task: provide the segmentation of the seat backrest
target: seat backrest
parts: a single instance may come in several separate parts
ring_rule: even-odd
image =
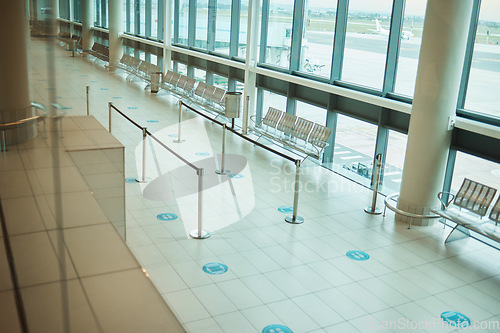
[[[200,97],[202,97],[205,89],[206,87],[206,83],[200,81],[197,86],[194,92],[194,94]]]
[[[150,75],[153,74],[161,72],[161,70],[160,66],[152,64],[151,64],[148,70],[148,71]]]
[[[162,79],[162,82],[165,83],[170,83],[170,81],[174,72],[170,70],[168,70],[164,75]]]
[[[129,56],[127,54],[123,54],[120,60],[120,63],[125,64],[123,65],[127,64]]]
[[[481,217],[486,215],[488,208],[494,197],[496,193],[496,189],[465,178],[453,202],[456,206],[466,209],[481,216]]]
[[[138,68],[141,62],[141,60],[135,57],[131,57],[130,60],[130,66],[136,69]]]
[[[203,93],[203,95],[202,97],[206,99],[211,101],[211,99],[213,95],[215,92],[215,87],[207,84]]]
[[[170,84],[174,86],[176,86],[177,83],[181,76],[182,75],[176,72],[173,72],[173,74],[171,78],[170,82],[167,82]]]
[[[195,78],[187,77],[187,81],[184,87],[184,90],[188,92],[191,92],[193,89],[196,82]]]
[[[222,104],[224,100],[224,97],[226,93],[227,92],[223,89],[216,87],[214,93],[211,98],[211,101],[218,104]]]
[[[311,131],[309,136],[307,140],[307,142],[311,143],[312,145],[322,149],[327,146],[327,141],[331,133],[331,128],[326,127],[316,123],[315,122],[314,127]]]
[[[179,79],[176,85],[176,87],[181,88],[179,89],[184,89],[185,84],[186,86],[187,80],[187,76],[181,74]]]
[[[280,120],[284,113],[282,111],[272,107],[269,107],[268,111],[265,116],[262,122],[269,127],[275,128]]]
[[[149,62],[143,61],[139,64],[138,70],[145,74],[148,74],[148,70],[151,65]]]
[[[497,224],[498,223],[500,223],[500,195],[499,197],[492,209],[489,216],[489,219],[493,221]]]
[[[277,127],[278,131],[280,131],[287,135],[290,135],[297,118],[296,116],[289,113],[284,113],[279,122]]]
[[[314,123],[308,120],[299,117],[296,122],[291,133],[292,137],[306,141],[313,127]]]

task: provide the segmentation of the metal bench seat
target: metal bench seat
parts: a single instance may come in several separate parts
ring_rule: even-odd
[[[497,230],[499,220],[500,204],[499,198],[489,213],[489,218],[484,217],[487,215],[489,207],[495,196],[497,190],[493,188],[466,178],[465,178],[459,190],[455,195],[449,192],[442,192],[438,193],[438,198],[441,203],[441,209],[432,209],[431,211],[445,219],[454,222],[455,226],[446,239],[445,243],[470,236],[469,230],[472,230],[491,239],[498,241],[500,238],[499,230]],[[452,198],[447,201],[444,200],[445,194]]]

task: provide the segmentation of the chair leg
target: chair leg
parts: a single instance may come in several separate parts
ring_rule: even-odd
[[[470,231],[466,228],[458,224],[457,224],[450,233],[446,239],[445,242],[446,243],[470,237]]]

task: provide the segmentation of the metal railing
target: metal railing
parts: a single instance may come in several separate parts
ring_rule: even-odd
[[[183,106],[201,116],[221,126],[223,131],[222,140],[221,170],[216,170],[216,173],[225,174],[219,172],[229,172],[228,170],[224,170],[225,140],[225,131],[228,130],[234,134],[262,148],[294,163],[296,168],[294,186],[293,212],[291,216],[286,216],[285,221],[294,224],[299,224],[304,222],[304,218],[297,215],[298,213],[298,203],[300,188],[300,173],[301,159],[295,159],[280,152],[264,145],[254,140],[242,133],[240,133],[233,128],[208,116],[188,105],[181,100],[179,100],[179,114],[181,114]],[[180,134],[180,121],[179,123],[179,136]],[[179,115],[179,121],[183,118]]]
[[[17,120],[13,122],[5,123],[0,123],[1,138],[0,147],[0,152],[7,151],[7,145],[5,132],[9,130],[17,129],[32,124],[33,122],[37,122],[41,120],[43,121],[44,129],[44,138],[46,134],[46,129],[44,119],[47,116],[43,114],[38,114],[38,110],[46,110],[45,106],[39,103],[35,102],[31,102],[31,105],[22,110],[24,111],[30,108],[34,108],[36,115],[22,119]]]
[[[109,118],[108,129],[111,134],[112,128],[112,110],[114,110],[142,131],[143,143],[142,166],[142,180],[135,179],[139,182],[143,183],[147,182],[145,170],[146,170],[146,138],[148,136],[155,141],[161,146],[184,163],[196,171],[198,179],[198,228],[190,232],[190,237],[198,239],[204,239],[210,237],[210,232],[203,230],[203,183],[204,169],[196,166],[185,159],[167,146],[157,138],[144,127],[141,126],[134,121],[113,105],[112,102],[108,102],[109,112]]]
[[[397,214],[399,214],[410,218],[409,221],[408,229],[411,229],[411,226],[412,218],[423,219],[429,219],[440,218],[440,216],[435,214],[430,215],[426,215],[407,212],[403,210],[399,209],[388,202],[391,200],[395,201],[397,204],[397,198],[399,195],[399,193],[394,193],[390,195],[389,195],[385,198],[384,205],[383,217],[385,217],[386,213],[386,208],[388,208]]]

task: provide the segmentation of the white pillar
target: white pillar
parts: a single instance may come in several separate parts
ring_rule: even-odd
[[[82,0],[82,41],[83,55],[85,58],[88,54],[88,51],[91,50],[93,43],[93,33],[92,29],[94,18],[94,0]]]
[[[257,62],[259,29],[260,23],[259,18],[260,0],[249,0],[247,35],[246,55],[245,70],[244,100],[242,101],[244,106],[242,120],[242,129],[243,133],[247,133],[249,117],[255,113],[256,97],[256,72],[253,70],[256,66]]]
[[[448,127],[450,117],[455,118],[456,108],[472,9],[473,0],[429,0],[427,6],[415,89],[412,110],[409,127],[408,139],[400,194],[398,202],[398,208],[408,212],[420,214],[429,214],[431,208],[438,208],[437,194],[442,188],[451,137],[451,132]],[[412,224],[419,225],[427,225],[430,220],[413,219]],[[398,215],[397,221],[408,222],[407,218]]]
[[[2,7],[0,11],[0,45],[2,45],[2,52],[0,52],[0,123],[9,123],[24,119],[33,116],[29,91],[27,43],[28,38],[25,11],[25,5],[24,1],[9,1],[7,5]],[[8,144],[14,144],[23,142],[31,138],[36,135],[36,125],[34,122],[32,125],[15,130],[9,130],[5,132],[6,140]]]
[[[116,67],[123,53],[122,41],[120,36],[123,32],[123,0],[109,0],[108,6],[109,20],[109,65],[108,69],[112,71],[116,70]]]

